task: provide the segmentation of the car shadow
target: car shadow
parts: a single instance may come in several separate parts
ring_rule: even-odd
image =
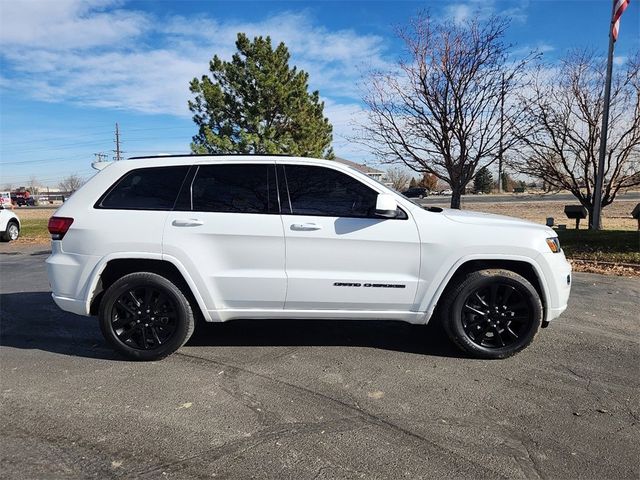
[[[330,346],[363,347],[433,356],[452,357],[465,357],[449,340],[438,323],[426,326],[412,325],[403,322],[356,320],[351,321],[333,320],[236,320],[224,323],[199,323],[187,345],[193,347],[238,346]],[[49,292],[0,293],[0,346],[28,349],[34,349],[67,355],[110,360],[124,360],[103,340],[96,317],[84,317],[62,311],[54,303]]]

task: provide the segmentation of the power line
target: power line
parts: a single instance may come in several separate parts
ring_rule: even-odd
[[[59,160],[73,160],[88,156],[82,152],[82,154],[78,154],[70,156],[58,157],[49,158],[45,159],[32,159],[30,160],[18,161],[0,162],[0,166],[5,165],[28,164],[34,163],[38,163],[53,162]]]
[[[105,130],[100,130],[92,134],[88,134],[80,135],[76,133],[68,135],[45,138],[41,138],[39,142],[47,142],[61,140],[91,138],[99,135],[108,134],[109,132]],[[173,130],[187,130],[194,131],[193,126],[175,126],[171,127],[153,127],[141,128],[127,129],[127,132],[147,132]],[[3,142],[0,146],[3,150],[8,147],[18,147],[22,145],[33,145],[34,141],[22,141],[20,142],[11,142],[9,143]],[[45,147],[38,147],[38,149],[46,149],[78,145],[76,142],[71,144],[53,145]],[[110,140],[100,138],[102,139],[95,139],[94,142],[106,142]],[[139,138],[139,140],[149,139],[150,140],[154,140],[158,137],[146,137],[144,138]],[[182,137],[174,137],[177,138],[184,138]]]

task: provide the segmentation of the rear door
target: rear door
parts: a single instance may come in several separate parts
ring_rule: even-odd
[[[296,310],[317,310],[409,311],[414,307],[420,264],[420,252],[417,225],[404,211],[398,219],[377,218],[374,214],[378,191],[355,178],[339,170],[321,166],[284,164],[289,197],[282,200],[284,232],[286,241],[288,288],[285,308]]]
[[[163,253],[175,257],[195,276],[208,310],[241,309],[282,309],[286,293],[285,252],[282,222],[279,213],[274,164],[265,162],[251,164],[247,163],[213,164],[197,166],[192,179],[182,192],[174,210],[167,218],[164,232]]]

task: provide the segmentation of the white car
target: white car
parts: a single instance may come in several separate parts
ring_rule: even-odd
[[[505,358],[529,346],[538,331],[566,310],[572,272],[559,245],[556,233],[548,227],[517,219],[457,210],[425,209],[365,175],[341,163],[317,159],[271,156],[169,156],[145,157],[110,163],[61,206],[49,222],[53,251],[46,264],[55,302],[63,309],[81,315],[98,315],[102,332],[110,344],[130,359],[157,360],[179,349],[191,335],[196,317],[211,322],[247,319],[381,319],[423,324],[438,317],[453,341],[466,352],[481,358]]]
[[[13,211],[10,203],[0,202],[0,240],[4,242],[13,241],[17,240],[19,236],[21,226],[20,221],[16,214]]]

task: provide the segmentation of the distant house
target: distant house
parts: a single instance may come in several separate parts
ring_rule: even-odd
[[[383,182],[383,178],[385,174],[385,172],[376,169],[363,164],[361,164],[348,160],[339,157],[335,157],[334,160],[349,166],[367,175],[380,182]]]

